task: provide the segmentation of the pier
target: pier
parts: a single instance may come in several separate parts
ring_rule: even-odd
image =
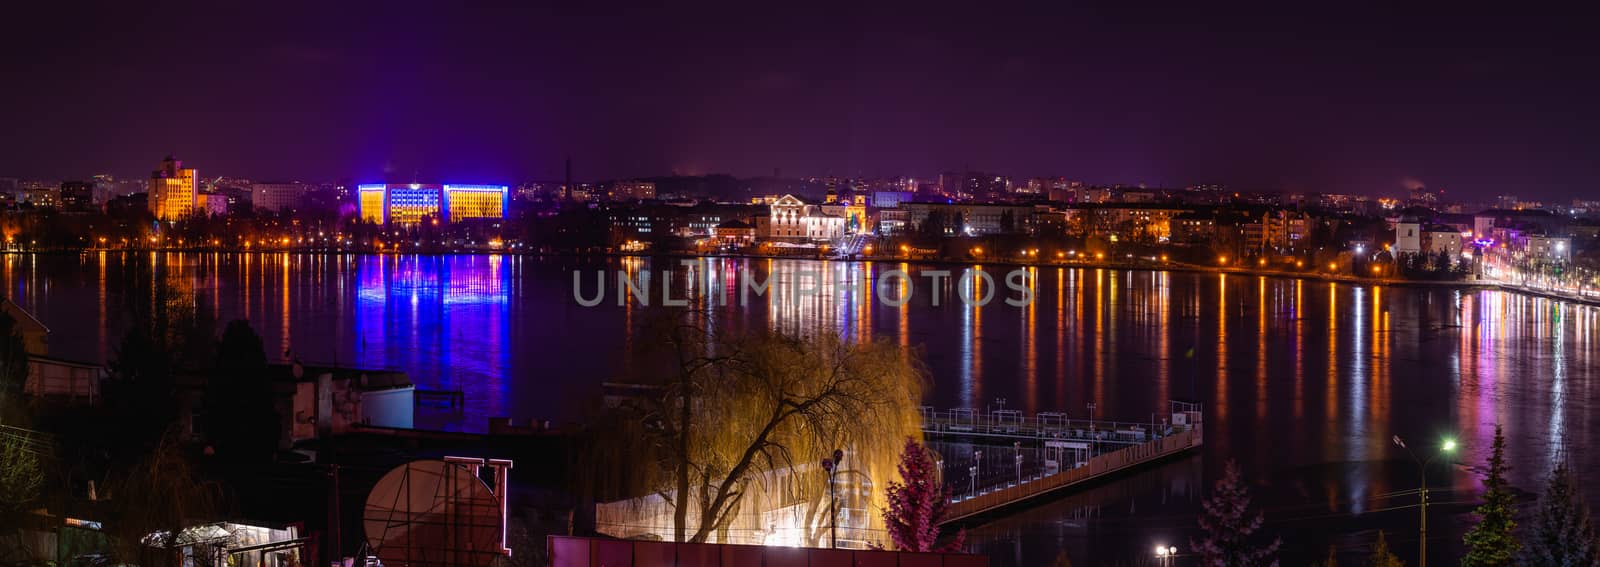
[[[963,442],[970,443],[971,455],[955,459],[949,450],[940,463],[946,485],[954,492],[943,523],[952,523],[1022,503],[1189,451],[1203,444],[1202,414],[1198,404],[1173,401],[1167,417],[1145,422],[1070,419],[1063,413],[1041,413],[1031,416],[1004,409],[981,411],[962,409],[935,411],[924,407],[924,433],[931,443],[945,445]]]

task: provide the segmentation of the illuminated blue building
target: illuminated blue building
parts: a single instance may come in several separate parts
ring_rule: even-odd
[[[504,219],[509,203],[509,187],[504,185],[460,184],[413,184],[363,184],[358,186],[358,201],[360,217],[368,222],[407,225],[419,224],[430,217],[445,222],[459,222],[477,219]]]

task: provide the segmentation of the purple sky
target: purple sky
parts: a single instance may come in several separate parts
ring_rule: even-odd
[[[1098,183],[1223,184],[1242,189],[1398,193],[1409,178],[1475,199],[1506,193],[1547,200],[1600,195],[1600,49],[1587,16],[1500,3],[1481,13],[1453,4],[1405,7],[1341,5],[1338,11],[1180,3],[1114,2],[1111,8],[1045,6],[1035,9],[864,8],[853,4],[747,2],[715,8],[666,5],[552,8],[528,5],[420,6],[334,2],[307,4],[225,2],[151,8],[112,3],[93,9],[12,3],[0,8],[0,176],[75,178],[101,172],[143,176],[169,151],[209,175],[311,180],[401,178],[496,182],[559,178],[562,158],[571,154],[580,179],[723,171],[737,175],[925,175],[967,167],[1017,176],[1056,175]]]

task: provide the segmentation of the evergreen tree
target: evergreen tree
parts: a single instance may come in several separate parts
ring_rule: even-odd
[[[1528,543],[1522,558],[1522,564],[1558,567],[1600,567],[1600,553],[1597,553],[1596,536],[1589,511],[1576,485],[1566,462],[1561,460],[1556,466],[1540,499],[1532,531],[1526,539]]]
[[[1210,498],[1203,502],[1203,513],[1198,520],[1205,537],[1198,541],[1191,540],[1191,546],[1200,554],[1200,564],[1209,567],[1238,567],[1277,566],[1276,552],[1281,543],[1280,538],[1263,547],[1255,547],[1250,541],[1263,522],[1263,515],[1259,512],[1249,514],[1250,497],[1237,463],[1231,460],[1226,464],[1224,477],[1218,480]]]
[[[1391,552],[1387,543],[1384,532],[1380,530],[1367,564],[1370,567],[1404,567],[1404,562]]]
[[[116,426],[106,430],[109,451],[116,461],[129,462],[153,449],[164,434],[179,419],[180,409],[174,373],[173,355],[170,350],[146,325],[133,325],[124,335],[116,351],[116,358],[110,364],[112,376],[106,385],[106,399]]]
[[[234,320],[227,325],[217,349],[218,356],[215,374],[209,378],[206,401],[208,410],[206,426],[208,438],[212,441],[219,456],[235,463],[266,460],[276,451],[282,425],[275,407],[276,395],[267,372],[267,363],[262,341],[245,320]]]
[[[902,482],[889,481],[886,492],[889,507],[884,513],[884,521],[895,547],[900,550],[918,552],[952,552],[960,549],[964,541],[964,531],[956,534],[953,540],[942,546],[938,546],[939,526],[949,499],[949,489],[942,484],[936,473],[936,465],[926,449],[913,439],[907,438],[902,451],[898,469]]]
[[[1504,439],[1501,426],[1497,424],[1487,473],[1483,481],[1485,489],[1482,503],[1474,512],[1478,522],[1463,537],[1468,549],[1461,565],[1469,567],[1498,567],[1512,565],[1521,545],[1513,535],[1516,525],[1514,518],[1515,504],[1505,478],[1508,468],[1504,460]]]

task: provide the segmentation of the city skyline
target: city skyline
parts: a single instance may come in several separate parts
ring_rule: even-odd
[[[1581,450],[1600,430],[1600,247],[1600,48],[1587,13],[1562,6],[1389,3],[765,3],[107,2],[0,5],[0,297],[0,564],[102,567],[912,565],[1027,567],[1038,565],[1600,565],[1598,452]]]
[[[174,6],[158,10],[112,5],[72,15],[37,6],[15,8],[1,69],[23,86],[0,95],[13,135],[0,142],[0,173],[16,177],[71,179],[106,172],[137,177],[154,157],[172,152],[210,172],[264,180],[439,178],[517,181],[562,179],[562,159],[572,156],[577,180],[616,179],[682,174],[884,177],[970,170],[1163,187],[1216,183],[1245,191],[1399,194],[1416,182],[1479,202],[1504,193],[1557,202],[1586,194],[1600,167],[1584,158],[1596,145],[1585,133],[1594,123],[1595,47],[1580,40],[1579,19],[1556,13],[1393,7],[1287,14],[1265,9],[1168,6],[1155,13],[1076,7],[969,14],[954,11],[902,14],[881,9],[754,14],[731,8],[633,9],[624,14],[579,7],[385,9],[353,4],[255,11],[242,7]],[[148,33],[164,26],[183,33]]]

